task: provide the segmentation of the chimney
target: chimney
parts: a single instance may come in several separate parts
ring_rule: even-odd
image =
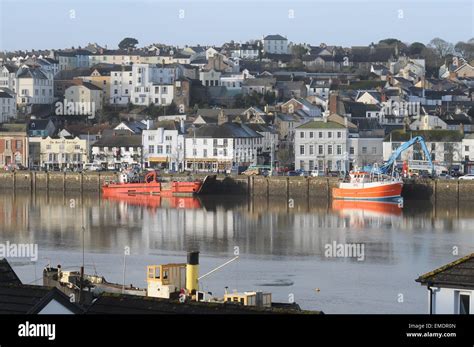
[[[337,114],[337,106],[339,97],[337,92],[333,92],[335,93],[331,93],[329,99],[329,110],[330,114]]]
[[[188,253],[187,257],[186,272],[186,289],[189,295],[195,294],[198,289],[199,266],[199,251],[192,251]]]

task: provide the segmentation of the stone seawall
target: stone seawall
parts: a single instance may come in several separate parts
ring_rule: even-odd
[[[255,197],[318,200],[331,198],[332,188],[338,186],[338,178],[314,177],[291,177],[233,176],[229,177],[219,176],[213,189],[214,194],[246,195]],[[14,172],[0,171],[0,189],[6,189],[39,191],[43,190],[56,191],[100,191],[100,187],[107,181],[113,181],[117,179],[117,174],[113,172],[83,173],[39,172],[20,171]],[[406,200],[458,201],[474,201],[474,181],[454,180],[417,180],[415,181],[406,181],[403,190],[403,195]],[[169,180],[186,178],[182,175],[165,175],[162,179]],[[196,175],[202,179],[205,175]]]

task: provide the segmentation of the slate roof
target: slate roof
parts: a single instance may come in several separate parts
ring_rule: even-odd
[[[21,284],[21,281],[16,274],[7,260],[8,259],[0,259],[0,285],[11,284],[15,284],[17,285]]]
[[[424,285],[458,288],[465,288],[474,289],[474,252],[466,256],[420,276],[416,281]]]
[[[28,124],[28,130],[45,130],[51,120],[47,119],[32,119]]]
[[[47,79],[46,75],[40,70],[35,68],[21,68],[23,69],[19,69],[17,73],[17,78],[28,78],[43,79]]]
[[[5,92],[0,90],[0,98],[13,98],[13,96],[8,93]]]
[[[83,86],[88,89],[90,90],[94,90],[101,91],[103,90],[99,87],[89,82],[82,82],[82,86]]]
[[[453,130],[424,130],[410,131],[406,132],[403,130],[395,130],[385,137],[384,141],[390,141],[390,136],[393,141],[407,141],[411,138],[417,136],[422,136],[426,142],[458,142],[462,140],[463,136],[459,131]]]
[[[330,129],[341,128],[345,128],[345,126],[341,124],[335,122],[327,121],[327,122],[319,120],[318,121],[314,120],[316,121],[310,121],[304,124],[297,127],[297,129]]]
[[[250,128],[243,124],[233,123],[228,122],[220,125],[210,124],[204,125],[200,127],[190,131],[188,137],[194,137],[194,131],[196,137],[203,138],[249,138],[262,137],[262,136]]]
[[[276,35],[268,35],[264,37],[264,40],[287,40],[286,38],[278,34],[274,34]]]
[[[0,285],[0,314],[35,314],[39,312],[53,299],[54,299],[70,310],[75,313],[82,313],[83,311],[76,305],[70,302],[69,297],[56,288],[32,285],[22,285],[6,284],[4,285]]]
[[[112,135],[106,136],[101,137],[98,141],[93,144],[93,147],[138,147],[142,145],[142,139],[141,135]]]

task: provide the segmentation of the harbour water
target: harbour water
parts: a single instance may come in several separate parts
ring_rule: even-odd
[[[396,205],[333,204],[329,201],[304,199],[288,201],[284,198],[255,198],[227,196],[208,196],[200,199],[184,198],[165,199],[132,197],[123,200],[105,200],[95,193],[37,193],[0,191],[0,243],[20,244],[31,243],[38,245],[38,258],[36,262],[21,258],[9,259],[23,283],[42,284],[42,270],[44,266],[61,264],[65,269],[78,269],[84,260],[87,273],[98,273],[113,282],[122,283],[125,258],[125,283],[146,287],[146,265],[186,261],[186,250],[197,249],[201,252],[201,274],[205,273],[239,254],[239,259],[200,282],[202,289],[221,296],[225,289],[242,291],[259,289],[272,292],[274,301],[286,302],[294,299],[303,309],[320,310],[329,313],[427,313],[427,290],[414,281],[418,276],[474,251],[474,210],[456,202],[445,205],[419,201],[409,201],[401,208]],[[348,244],[362,247],[363,257],[328,254],[328,247]],[[124,256],[125,249],[130,249],[130,255]]]

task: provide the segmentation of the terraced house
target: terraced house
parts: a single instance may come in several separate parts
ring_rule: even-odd
[[[28,137],[26,129],[26,125],[22,124],[5,123],[5,124],[0,125],[0,168],[4,168],[9,169],[18,167],[20,165],[26,167],[28,164]]]
[[[44,168],[49,170],[58,169],[60,170],[65,169],[81,169],[84,163],[88,162],[87,141],[77,137],[71,138],[64,137],[52,138],[48,136],[48,137],[41,139],[40,146],[40,165]]]

